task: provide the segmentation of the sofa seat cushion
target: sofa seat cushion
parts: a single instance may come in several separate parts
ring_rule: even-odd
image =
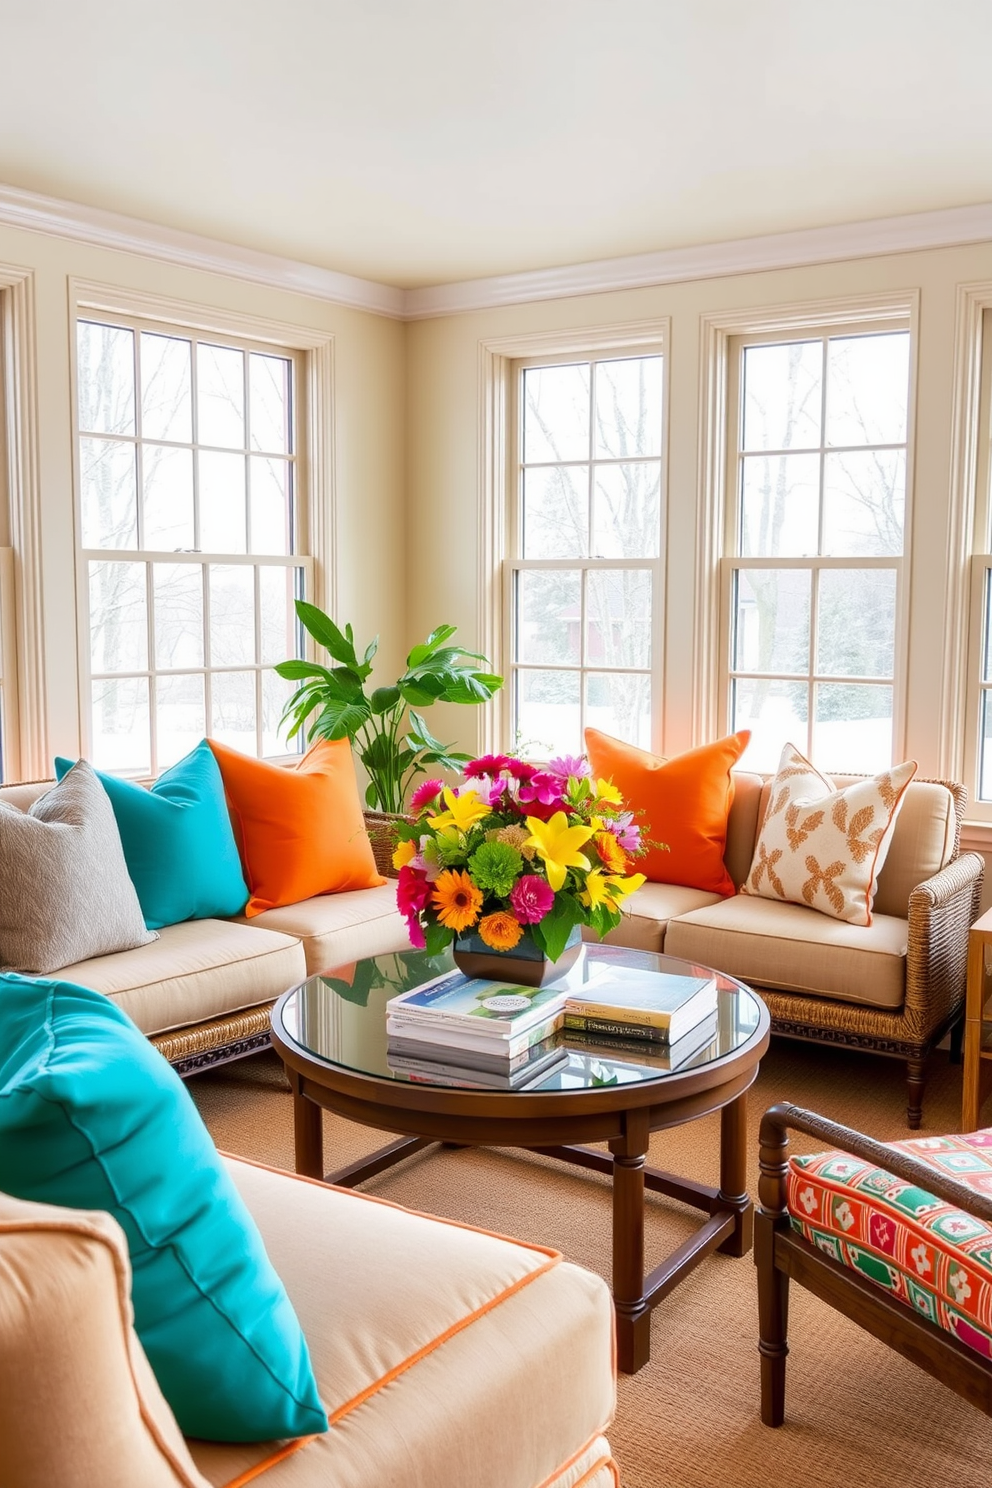
[[[709,966],[757,986],[812,995],[891,1010],[902,1006],[905,994],[905,961],[908,943],[908,921],[876,913],[870,926],[855,926],[806,907],[748,896],[739,896],[670,921],[665,941],[665,953]]]
[[[790,1158],[787,1187],[791,1225],[809,1241],[837,1261],[866,1277],[988,1359],[992,1358],[992,1226],[887,1172],[842,1151]],[[981,1193],[992,1189],[992,1133],[992,1129],[966,1135],[906,1140],[891,1145]]]
[[[147,1034],[155,1034],[273,1000],[307,975],[302,945],[288,935],[222,920],[202,919],[164,927],[154,944],[77,963],[59,972],[60,978],[103,992]]]
[[[412,1212],[372,1198],[229,1159],[229,1169],[256,1222],[303,1325],[331,1430],[275,1464],[261,1480],[276,1487],[334,1483],[335,1488],[435,1488],[439,1485],[470,1485],[474,1488],[530,1488],[557,1480],[569,1464],[592,1446],[613,1414],[612,1304],[603,1280],[562,1261],[556,1253]],[[259,1449],[192,1442],[191,1453],[210,1483],[224,1485],[265,1459]]]
[[[651,882],[647,882],[624,901],[622,923],[604,937],[605,942],[657,953],[663,952],[669,921],[696,909],[724,902],[718,894],[688,887]],[[587,927],[583,931],[583,939],[598,941],[595,931]]]
[[[372,956],[411,948],[405,921],[397,909],[395,880],[377,887],[319,895],[293,904],[264,911],[251,919],[250,925],[298,938],[303,943],[308,973],[312,974]]]

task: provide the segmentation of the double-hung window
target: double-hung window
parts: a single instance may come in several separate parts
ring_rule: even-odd
[[[724,568],[726,715],[731,729],[752,729],[748,764],[758,770],[775,770],[783,743],[791,741],[827,771],[872,771],[890,765],[901,698],[898,678],[904,673],[904,590],[907,543],[907,456],[909,433],[910,331],[889,321],[884,325],[735,337],[730,343],[726,548]]]
[[[263,344],[100,313],[78,319],[76,354],[78,457],[78,589],[84,742],[94,764],[121,772],[153,775],[174,762],[207,734],[251,754],[271,756],[287,752],[278,725],[287,690],[272,665],[302,651],[293,600],[303,593],[307,570],[304,479],[300,459],[300,371],[298,354]]]
[[[975,483],[975,554],[972,565],[971,649],[966,768],[973,795],[972,813],[984,821],[992,820],[992,308],[985,308],[981,315],[980,352],[974,469]],[[992,295],[985,294],[986,305],[992,299]]]
[[[510,744],[538,755],[581,752],[585,727],[592,726],[647,748],[659,744],[663,527],[663,369],[660,349],[634,355],[605,352],[594,357],[516,363],[508,539],[505,655],[509,658]]]

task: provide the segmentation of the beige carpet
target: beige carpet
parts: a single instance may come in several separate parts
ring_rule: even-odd
[[[948,1482],[959,1488],[985,1488],[992,1480],[992,1421],[798,1287],[793,1286],[786,1426],[775,1432],[762,1427],[757,1417],[758,1369],[754,1267],[750,1258],[738,1259],[711,1256],[653,1315],[651,1361],[637,1376],[620,1378],[618,1415],[609,1435],[627,1488],[850,1488],[924,1488]],[[521,1152],[430,1149],[369,1183],[367,1190],[410,1206],[557,1247],[570,1259],[609,1276],[610,1202],[606,1181]],[[893,1061],[777,1042],[767,1056],[750,1099],[753,1194],[756,1190],[757,1120],[764,1107],[783,1098],[802,1104],[887,1141],[905,1136],[903,1070]],[[193,1079],[188,1084],[220,1148],[283,1167],[293,1167],[291,1100],[276,1057],[270,1054]],[[718,1116],[654,1138],[650,1159],[656,1164],[712,1184],[717,1181]],[[960,1117],[961,1073],[940,1054],[934,1057],[924,1109],[925,1132],[956,1131]],[[688,1232],[686,1210],[652,1195],[648,1215],[648,1266],[654,1264]],[[327,1116],[324,1153],[330,1168],[381,1145],[382,1135]]]

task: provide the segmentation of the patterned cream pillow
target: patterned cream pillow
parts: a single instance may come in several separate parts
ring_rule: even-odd
[[[839,790],[790,744],[785,746],[777,774],[770,785],[770,798],[743,893],[803,904],[854,925],[869,926],[877,877],[886,856],[903,795],[918,766],[913,760]]]

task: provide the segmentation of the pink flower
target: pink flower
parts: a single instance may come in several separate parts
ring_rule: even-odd
[[[640,826],[633,821],[633,813],[628,811],[620,814],[611,820],[605,822],[606,828],[617,838],[619,845],[628,852],[637,852],[640,847]]]
[[[546,880],[535,874],[525,874],[515,884],[509,896],[511,906],[518,921],[523,924],[533,924],[543,919],[553,905],[554,894]]]
[[[413,792],[410,801],[412,810],[418,810],[436,799],[443,789],[444,781],[436,779],[430,779],[421,783]]]
[[[396,892],[396,902],[400,913],[409,918],[419,915],[430,901],[432,886],[425,876],[417,872],[409,865],[405,865],[399,869]]]
[[[496,755],[488,754],[468,763],[464,769],[464,776],[469,779],[485,776],[495,777],[510,764],[509,757],[504,755]]]
[[[407,917],[407,921],[408,937],[413,948],[420,949],[426,949],[426,941],[423,929],[418,918],[412,915]]]
[[[562,802],[562,778],[547,771],[535,771],[530,780],[522,784],[519,791],[519,800],[524,801],[537,802],[543,805],[555,805],[556,809],[560,809]]]
[[[516,780],[525,782],[530,780],[538,771],[538,767],[522,760],[510,758],[507,763],[506,768],[511,777]]]
[[[566,780],[571,777],[582,778],[591,776],[591,768],[584,756],[575,756],[565,755],[551,760],[547,766],[547,773],[557,777],[562,780]]]

